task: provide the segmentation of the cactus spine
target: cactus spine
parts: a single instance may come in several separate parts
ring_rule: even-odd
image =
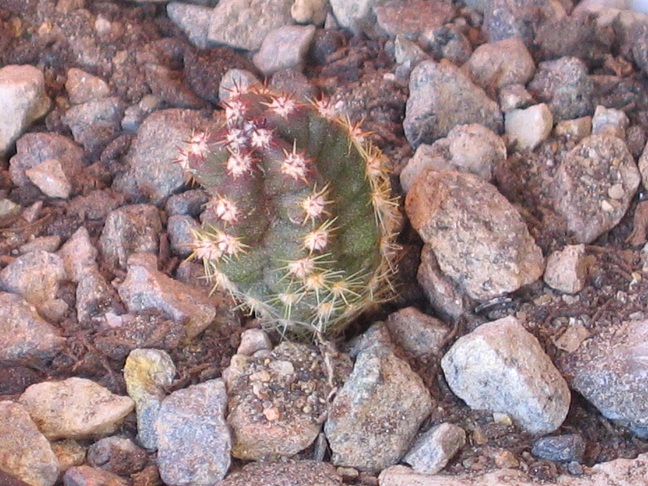
[[[226,120],[212,132],[195,134],[180,153],[179,162],[187,175],[202,185],[212,198],[201,215],[202,229],[194,234],[193,256],[204,261],[207,273],[218,287],[228,289],[245,308],[284,333],[310,332],[327,336],[340,330],[354,317],[371,305],[384,299],[388,292],[395,251],[394,239],[400,220],[397,202],[393,199],[383,156],[379,150],[363,140],[366,135],[346,121],[335,116],[325,102],[301,103],[287,95],[273,93],[261,86],[235,92],[223,104]]]

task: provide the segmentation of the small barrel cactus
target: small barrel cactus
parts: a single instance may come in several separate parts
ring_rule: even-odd
[[[260,86],[235,91],[224,103],[224,122],[214,131],[195,134],[180,152],[179,162],[187,175],[202,185],[211,197],[202,215],[202,229],[194,233],[193,256],[204,261],[207,273],[219,287],[229,290],[245,308],[284,333],[298,333],[305,330],[315,334],[328,335],[340,330],[354,317],[371,305],[384,300],[390,288],[389,277],[393,273],[394,237],[400,220],[397,202],[391,197],[391,188],[381,152],[364,141],[366,134],[334,114],[325,102],[302,103],[287,95],[273,93]]]

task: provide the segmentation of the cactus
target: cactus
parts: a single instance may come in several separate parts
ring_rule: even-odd
[[[385,299],[389,293],[395,250],[394,237],[400,221],[397,201],[392,196],[384,157],[378,149],[365,141],[367,134],[334,114],[326,102],[301,103],[289,95],[273,93],[261,86],[237,90],[223,103],[224,121],[215,131],[195,133],[180,152],[178,161],[188,177],[200,183],[211,197],[201,216],[202,228],[194,233],[192,257],[203,260],[207,274],[217,286],[229,290],[243,307],[282,332],[330,335],[341,330],[355,317],[370,306]]]

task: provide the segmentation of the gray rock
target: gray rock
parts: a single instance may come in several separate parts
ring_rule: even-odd
[[[268,76],[282,69],[294,69],[298,71],[302,70],[305,60],[306,55],[312,42],[316,29],[314,25],[303,26],[289,25],[285,25],[272,30],[266,35],[259,50],[253,57],[254,64],[264,75]]]
[[[451,5],[437,0],[430,1],[422,0],[407,1],[399,0],[392,0],[385,2],[378,2],[374,9],[377,26],[391,38],[401,35],[411,40],[415,41],[422,37],[425,38],[440,27],[451,21],[455,13]]]
[[[640,173],[642,180],[642,184],[644,189],[648,190],[648,145],[647,143],[638,161],[638,169]]]
[[[65,347],[66,339],[60,336],[56,328],[41,318],[35,307],[30,304],[18,295],[4,292],[0,292],[0,359],[9,361],[16,360],[43,359],[52,358]]]
[[[139,471],[144,468],[147,462],[147,456],[146,451],[136,445],[133,441],[126,437],[115,436],[111,436],[100,439],[89,447],[87,451],[87,461],[89,465],[118,475],[128,476]]]
[[[556,121],[578,118],[593,114],[594,110],[593,96],[594,92],[594,85],[588,74],[587,66],[579,59],[572,57],[564,57],[556,60],[540,62],[534,77],[528,85],[529,91],[540,101],[548,105]]]
[[[223,44],[234,48],[246,50],[256,50],[260,48],[264,38],[272,30],[292,23],[291,10],[293,0],[221,0],[213,10],[210,19],[210,23],[208,31],[208,39],[210,43]]]
[[[72,190],[72,185],[62,168],[60,161],[55,159],[49,159],[31,168],[26,170],[25,174],[33,184],[37,186],[43,193],[51,198],[67,199],[70,195]]]
[[[514,37],[481,45],[475,49],[470,58],[462,67],[476,84],[486,90],[499,89],[507,85],[516,84],[524,85],[532,78],[535,71],[535,63],[523,40],[518,37]]]
[[[373,9],[378,5],[385,3],[385,0],[329,0],[330,5],[338,25],[343,28],[351,30],[355,33],[360,32],[361,27],[364,23],[372,20],[373,15]]]
[[[418,438],[413,446],[408,453],[404,456],[403,461],[411,466],[414,471],[421,473],[432,475],[436,474],[442,470],[447,464],[450,459],[465,445],[466,439],[466,433],[461,427],[448,423],[442,423],[433,427]]]
[[[238,89],[244,89],[250,86],[261,83],[260,82],[253,73],[244,69],[233,68],[226,72],[221,79],[221,82],[219,86],[219,99],[225,101],[232,93]]]
[[[525,108],[535,104],[535,101],[533,97],[526,89],[524,85],[518,84],[511,84],[501,88],[499,92],[498,97],[501,109],[505,113],[513,110]]]
[[[162,224],[158,210],[155,206],[147,204],[136,204],[123,206],[109,213],[99,240],[99,245],[105,261],[112,268],[125,268],[129,256],[135,253],[144,252],[156,254],[158,250],[158,239],[162,229]]]
[[[458,284],[444,274],[441,270],[432,248],[427,244],[423,246],[421,253],[421,262],[418,269],[417,276],[417,280],[432,307],[438,315],[447,320],[453,320],[461,316],[467,308],[465,293]]]
[[[506,146],[501,138],[483,125],[474,124],[456,126],[448,133],[447,137],[439,139],[431,145],[421,144],[401,172],[400,179],[403,190],[407,192],[417,177],[428,168],[440,170],[449,170],[474,174],[489,182],[493,179],[493,169],[506,159]]]
[[[296,0],[291,8],[291,16],[296,23],[307,24],[313,24],[317,26],[322,26],[325,22],[328,11],[328,0]]]
[[[260,329],[249,329],[242,332],[240,344],[237,350],[237,354],[247,356],[251,356],[258,351],[272,351],[272,344],[268,335],[266,332]]]
[[[138,193],[143,194],[150,199],[152,203],[157,204],[181,188],[186,182],[182,169],[176,161],[179,154],[179,147],[191,137],[193,130],[199,128],[200,122],[199,112],[189,110],[169,109],[157,111],[148,116],[139,129],[127,156],[130,169],[125,178],[116,184],[118,188],[137,198]],[[134,190],[129,188],[130,182],[136,186]]]
[[[26,389],[19,399],[19,403],[28,410],[31,417],[37,422],[42,433],[50,440],[65,438],[81,439],[111,435],[121,426],[125,418],[134,409],[134,402],[128,397],[116,395],[105,388],[88,379],[72,377],[58,382],[43,382],[32,385]]]
[[[224,478],[230,465],[231,436],[225,420],[225,415],[227,404],[227,396],[222,379],[211,380],[176,391],[167,397],[161,404],[156,423],[156,431],[158,447],[157,463],[161,477],[165,484],[176,485],[190,484],[197,486],[206,486],[215,484]]]
[[[417,179],[407,195],[405,208],[412,224],[421,237],[432,249],[443,273],[455,282],[473,299],[484,301],[518,289],[537,280],[544,270],[544,260],[541,249],[536,245],[519,213],[497,190],[494,186],[473,175],[454,172],[429,170]]]
[[[176,373],[176,368],[170,356],[162,350],[150,349],[135,349],[129,354],[124,366],[124,378],[128,394],[135,402],[138,427],[138,441],[144,447],[150,450],[157,450],[157,443],[156,422],[161,404],[166,395],[166,390],[172,383]]]
[[[445,338],[449,332],[448,327],[441,321],[431,316],[425,314],[413,307],[408,307],[400,310],[389,315],[386,321],[386,325],[392,341],[402,349],[416,357],[420,357],[426,355],[435,355],[439,354],[444,343]]]
[[[93,152],[102,148],[110,142],[121,130],[121,122],[125,107],[119,97],[109,97],[102,99],[88,102],[70,107],[62,119],[72,132],[75,141],[80,144],[89,152]]]
[[[569,245],[561,250],[551,253],[547,259],[545,272],[543,277],[546,284],[552,288],[561,292],[572,294],[578,293],[583,289],[587,275],[587,265],[585,259],[585,247],[582,245]]]
[[[442,359],[441,365],[448,384],[454,393],[467,403],[472,409],[482,409],[509,415],[523,429],[534,434],[546,434],[558,429],[566,417],[569,408],[571,395],[566,382],[545,353],[536,338],[525,330],[515,317],[508,317],[483,324],[474,331],[458,339]]]
[[[546,104],[542,103],[523,109],[517,109],[509,111],[505,115],[505,130],[509,140],[516,143],[518,148],[522,150],[533,150],[548,138],[553,128],[553,117],[551,112]]]
[[[396,35],[394,42],[394,56],[398,66],[395,72],[396,76],[400,79],[407,80],[411,72],[415,66],[424,60],[429,58],[429,56],[417,43],[412,41],[401,35]]]
[[[80,104],[92,101],[96,101],[107,97],[110,93],[110,89],[104,80],[80,69],[74,68],[70,68],[67,72],[67,78],[65,86],[71,104]]]
[[[586,138],[564,156],[564,160],[556,172],[551,198],[553,207],[564,219],[568,228],[578,243],[589,243],[618,224],[628,209],[631,201],[641,181],[639,172],[632,156],[622,140],[612,135],[593,135]]]
[[[136,313],[144,311],[158,311],[168,318],[184,324],[187,337],[192,338],[198,335],[211,324],[216,316],[216,307],[212,301],[198,290],[173,279],[158,271],[155,255],[141,253],[132,255],[128,261],[128,272],[125,280],[118,288],[119,295],[130,312]]]
[[[96,266],[96,259],[98,255],[98,251],[90,239],[89,232],[85,226],[81,226],[63,245],[57,253],[62,259],[67,277],[71,280],[78,283],[82,278],[87,270]]]
[[[9,172],[13,183],[20,188],[32,184],[25,171],[32,168],[48,160],[57,160],[69,180],[74,180],[83,169],[83,149],[66,137],[55,133],[29,133],[21,137],[16,144],[17,154],[10,159]]]
[[[203,210],[206,203],[208,202],[209,198],[206,192],[201,189],[192,189],[181,193],[173,195],[169,197],[165,205],[165,211],[169,216],[184,215],[188,215],[194,217],[198,217]]]
[[[410,93],[407,103],[405,120],[403,125],[407,139],[412,145],[417,146],[422,143],[429,143],[447,135],[454,126],[463,124],[478,123],[483,125],[497,133],[502,131],[502,115],[496,102],[490,99],[483,90],[474,84],[462,71],[447,61],[436,62],[432,60],[420,62],[412,72],[409,85]]]
[[[545,437],[541,438],[534,442],[531,452],[535,457],[556,462],[582,462],[586,447],[586,442],[580,434],[566,434],[564,435]]]
[[[422,422],[431,412],[433,405],[432,398],[420,377],[414,373],[407,363],[394,355],[387,347],[371,346],[358,355],[352,374],[337,394],[329,410],[325,430],[332,453],[333,465],[354,467],[362,471],[377,472],[397,462],[405,454]]]
[[[472,471],[456,475],[423,475],[403,466],[394,466],[382,472],[379,476],[380,486],[500,486],[506,485],[527,486],[537,486],[537,479],[519,470],[509,468],[497,469],[484,474],[476,474]],[[609,462],[598,464],[593,467],[584,467],[578,476],[563,475],[559,477],[559,486],[609,486],[614,484],[638,486],[648,486],[648,454],[643,454],[635,459],[618,459]]]
[[[167,14],[170,20],[185,33],[190,42],[199,49],[207,48],[209,44],[208,39],[208,33],[212,8],[206,6],[196,5],[178,1],[168,3],[166,8]]]
[[[584,341],[579,348],[569,355],[562,358],[559,363],[561,370],[567,375],[571,387],[580,393],[588,400],[606,417],[632,427],[648,427],[648,391],[645,386],[645,376],[647,371],[646,358],[648,354],[648,320],[625,322],[615,325]]]
[[[117,475],[110,472],[84,465],[69,468],[63,476],[63,482],[64,486],[91,486],[95,485],[116,486],[127,486],[131,483]]]
[[[96,266],[91,266],[86,268],[83,274],[78,281],[76,289],[76,303],[77,319],[79,323],[90,328],[96,328],[105,322],[105,314],[108,312],[116,312],[120,313],[124,311],[123,307],[119,305],[119,301],[116,290],[111,286],[100,272]]]
[[[167,228],[171,250],[176,254],[182,257],[187,257],[193,253],[192,245],[195,241],[194,232],[200,229],[200,225],[195,219],[190,216],[182,215],[169,216],[167,223]]]
[[[484,11],[483,29],[489,42],[493,42],[515,37],[522,38],[527,45],[532,44],[538,28],[543,23],[566,16],[566,12],[559,2],[555,2],[548,0],[490,0]]]
[[[600,105],[596,107],[592,121],[592,134],[608,134],[616,136],[624,140],[626,139],[626,131],[629,124],[629,120],[626,114],[620,110],[611,108],[609,109]]]
[[[343,484],[340,476],[332,465],[324,462],[304,460],[293,462],[254,462],[246,465],[241,470],[229,474],[226,479],[219,483],[219,486],[248,486],[252,485],[265,486],[287,486],[292,485],[325,486],[339,486]]]
[[[270,460],[294,455],[311,445],[320,432],[326,408],[326,399],[332,387],[328,382],[323,358],[315,348],[295,343],[283,342],[269,353],[255,356],[235,355],[223,375],[229,395],[227,421],[233,433],[232,456],[245,460]]]
[[[62,260],[58,255],[40,250],[22,255],[17,258],[0,272],[0,289],[19,294],[32,304],[40,308],[45,303],[55,298],[59,288],[59,282],[66,279],[65,267]]]
[[[27,410],[20,405],[10,401],[0,401],[0,451],[0,470],[11,474],[27,484],[37,486],[52,486],[56,483],[60,470],[59,462],[51,447],[49,442],[38,429]]]
[[[16,140],[31,123],[45,115],[49,108],[51,103],[45,92],[45,84],[42,72],[33,66],[25,65],[10,65],[0,68],[0,111],[3,115],[0,122],[0,157],[4,156]]]

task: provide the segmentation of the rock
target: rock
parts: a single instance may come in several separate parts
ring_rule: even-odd
[[[405,207],[413,227],[433,251],[443,273],[455,282],[473,299],[484,301],[518,289],[537,280],[544,270],[544,260],[541,250],[535,243],[521,217],[515,209],[497,190],[494,186],[473,175],[454,172],[428,170],[417,179],[407,195]]]
[[[320,432],[326,408],[326,399],[331,389],[322,357],[315,348],[285,341],[269,353],[261,353],[255,356],[235,355],[223,375],[229,394],[227,422],[231,429],[233,437],[232,456],[245,460],[270,460],[294,455],[311,445]]]
[[[39,430],[27,411],[20,404],[8,401],[0,401],[0,462],[0,471],[6,472],[30,485],[37,486],[52,486],[56,483],[60,469],[59,463],[48,441]],[[10,482],[5,483],[1,476],[0,483],[12,486]]]
[[[68,181],[73,181],[84,168],[83,157],[83,149],[69,139],[61,135],[53,133],[28,133],[21,137],[16,144],[17,154],[11,158],[9,171],[13,184],[19,187],[27,186],[33,184],[25,172],[49,160],[57,160]]]
[[[647,143],[638,161],[638,169],[640,172],[642,183],[644,189],[648,190],[648,145]]]
[[[534,486],[538,484],[537,478],[533,477],[518,470],[508,468],[495,470],[484,474],[476,474],[472,471],[456,475],[448,475],[438,474],[433,476],[416,473],[403,466],[394,466],[382,472],[379,477],[379,486],[501,486],[505,485],[528,486]],[[561,486],[609,486],[613,484],[623,484],[635,486],[647,486],[648,460],[648,454],[643,454],[635,459],[617,459],[609,462],[598,464],[593,467],[583,467],[578,476],[561,475],[558,481]]]
[[[182,215],[173,215],[168,218],[167,223],[167,229],[171,250],[177,255],[184,258],[189,257],[193,252],[192,244],[195,242],[195,232],[200,229],[200,225],[195,219],[190,216]]]
[[[629,124],[629,120],[627,116],[623,111],[604,107],[600,105],[596,107],[592,121],[592,134],[596,135],[603,134],[608,134],[619,137],[624,140],[626,139],[626,131]]]
[[[448,133],[447,137],[439,139],[431,145],[421,144],[401,172],[400,179],[403,190],[407,192],[417,177],[428,168],[439,170],[448,170],[475,174],[487,181],[491,182],[493,175],[493,168],[506,159],[506,147],[501,138],[484,126],[477,124],[457,125]]]
[[[505,114],[505,131],[510,140],[516,143],[518,149],[525,150],[533,150],[548,138],[553,128],[553,117],[551,112],[546,104],[542,103],[525,109],[519,109],[510,111]]]
[[[535,63],[530,53],[522,39],[518,37],[513,37],[494,42],[483,44],[476,48],[467,62],[462,68],[476,84],[485,90],[500,89],[505,86],[514,84],[525,85],[532,78],[535,71]]]
[[[490,0],[484,11],[483,30],[489,42],[493,42],[515,37],[523,39],[525,43],[530,46],[534,40],[538,27],[542,23],[563,17],[567,14],[560,3],[544,0],[513,1],[508,0]]]
[[[88,379],[73,377],[57,382],[42,382],[29,386],[19,399],[19,403],[28,410],[33,420],[37,422],[42,433],[50,440],[65,438],[82,439],[109,435],[118,430],[125,418],[134,409],[134,402],[128,397],[113,394],[105,388]]]
[[[331,462],[337,466],[347,466],[374,473],[398,462],[406,452],[421,424],[432,411],[433,403],[429,392],[418,375],[414,373],[407,363],[399,358],[388,348],[380,346],[371,346],[358,354],[352,374],[338,392],[329,410],[325,431],[332,453]]]
[[[415,41],[421,38],[429,38],[434,36],[433,32],[452,20],[455,14],[454,10],[451,5],[437,0],[430,1],[422,0],[405,1],[401,0],[386,1],[376,2],[374,9],[377,27],[391,38],[401,35],[411,40]]]
[[[447,135],[454,126],[464,124],[479,123],[499,134],[502,130],[502,116],[497,104],[493,101],[460,70],[448,61],[437,62],[432,60],[426,60],[417,65],[412,72],[409,85],[410,92],[406,108],[406,116],[403,124],[406,137],[412,145],[417,146],[423,143],[429,143]]]
[[[406,80],[409,79],[410,74],[415,66],[424,60],[429,58],[429,55],[416,43],[399,34],[395,37],[394,44],[394,55],[396,62],[398,65],[395,72],[396,76],[400,79]]]
[[[648,391],[644,385],[644,379],[646,372],[646,364],[648,328],[648,320],[622,322],[613,326],[586,340],[572,353],[561,358],[558,364],[569,380],[570,386],[581,394],[597,408],[605,417],[631,427],[648,427]]]
[[[557,213],[563,217],[576,242],[588,244],[599,236],[617,225],[628,209],[630,203],[640,183],[640,175],[632,157],[625,144],[621,139],[610,135],[593,135],[586,138],[564,156],[564,160],[556,172],[552,194],[552,203]]]
[[[158,447],[157,460],[160,475],[165,484],[176,485],[189,484],[199,486],[213,485],[224,478],[230,465],[231,436],[225,420],[227,396],[223,379],[211,380],[176,391],[164,399],[160,407],[155,427]]]
[[[58,460],[60,465],[61,474],[65,472],[72,467],[84,464],[86,460],[86,453],[87,447],[75,440],[71,439],[57,440],[51,444],[52,449]]]
[[[526,89],[524,85],[518,84],[511,84],[501,88],[498,95],[498,99],[501,109],[504,113],[517,109],[524,109],[536,103],[533,97]]]
[[[59,288],[59,282],[66,279],[65,267],[62,260],[58,255],[42,251],[35,251],[18,257],[0,272],[0,289],[21,295],[25,300],[38,307],[55,298]]]
[[[60,161],[53,159],[49,159],[27,170],[26,169],[25,174],[30,180],[36,186],[46,195],[52,198],[57,198],[66,199],[70,196],[72,189],[72,184],[67,178],[61,166]]]
[[[13,361],[13,360],[50,359],[65,347],[66,339],[60,336],[58,330],[40,317],[35,307],[30,304],[19,295],[4,292],[0,292],[0,360]]]
[[[327,0],[296,0],[291,8],[291,16],[296,23],[307,24],[313,24],[317,26],[322,26],[325,22],[328,11],[328,4]]]
[[[99,440],[89,447],[87,453],[87,461],[90,466],[122,476],[128,476],[143,469],[147,462],[147,453],[127,437],[111,436]]]
[[[541,438],[534,442],[531,452],[536,458],[558,462],[582,462],[586,447],[586,442],[580,434],[566,434],[564,435],[545,437]]]
[[[414,471],[425,474],[434,475],[441,471],[452,457],[465,445],[466,437],[466,433],[461,427],[448,423],[442,423],[433,427],[418,438],[413,446],[408,453],[404,456],[403,461],[411,466]]]
[[[216,308],[210,299],[194,288],[177,281],[157,271],[157,263],[154,255],[139,253],[131,256],[128,261],[128,272],[125,280],[118,288],[119,295],[129,311],[135,313],[145,311],[160,311],[167,317],[183,324],[188,338],[194,338],[203,331],[213,322],[216,315]]]
[[[463,24],[461,21],[448,23],[433,30],[425,32],[419,41],[432,56],[434,59],[445,59],[455,65],[460,66],[466,63],[469,59],[473,51],[471,42],[466,35],[468,32]]]
[[[33,66],[25,65],[10,65],[0,68],[0,111],[3,115],[0,124],[0,157],[4,156],[10,149],[15,141],[30,124],[47,113],[51,103],[45,92],[45,84],[42,72]]]
[[[204,206],[208,201],[209,199],[205,191],[201,189],[191,189],[184,192],[170,196],[165,205],[165,210],[168,216],[187,215],[194,217],[198,217],[202,211]]]
[[[573,294],[580,292],[583,289],[587,275],[587,265],[585,259],[585,247],[582,245],[569,245],[561,250],[553,252],[548,256],[544,276],[545,283],[554,289],[564,293]]]
[[[62,119],[72,132],[75,141],[80,144],[89,152],[95,152],[105,147],[121,130],[121,121],[124,114],[125,107],[119,97],[110,97],[88,102],[70,107],[65,114]]]
[[[177,71],[167,66],[152,62],[143,65],[146,83],[150,88],[153,95],[170,107],[174,108],[198,110],[206,107],[206,103],[185,83]]]
[[[458,339],[442,359],[441,366],[451,390],[473,409],[482,409],[507,414],[523,429],[533,434],[546,434],[555,431],[563,422],[569,409],[571,395],[566,382],[545,353],[536,338],[526,331],[513,316],[483,324],[474,331]]]
[[[588,76],[588,70],[586,66],[581,60],[571,57],[564,57],[556,60],[540,62],[533,78],[528,85],[528,89],[539,101],[547,104],[552,112],[555,121],[559,121],[592,115],[594,111],[593,97],[594,87],[592,80]]]
[[[208,42],[227,45],[234,48],[253,51],[260,48],[263,41],[267,34],[274,29],[292,23],[291,8],[294,0],[221,0],[212,11],[208,33]]]
[[[219,88],[219,99],[223,101],[227,99],[232,93],[238,89],[245,89],[260,82],[252,72],[242,69],[229,69],[223,76]]]
[[[554,130],[554,135],[567,138],[578,142],[591,134],[592,130],[592,117],[588,116],[579,118],[571,120],[564,120],[556,123]]]
[[[143,447],[154,451],[157,447],[157,436],[155,426],[161,404],[166,395],[166,390],[172,383],[176,373],[176,368],[170,356],[162,350],[150,349],[135,349],[129,354],[124,366],[124,378],[128,395],[134,400],[136,411],[138,427],[138,441]]]
[[[268,76],[282,69],[294,69],[298,71],[302,70],[305,60],[306,55],[312,42],[316,29],[314,25],[303,26],[287,25],[271,30],[265,37],[259,51],[253,57],[254,64],[261,73]]]
[[[453,320],[461,316],[468,307],[464,293],[458,284],[444,274],[439,267],[438,262],[431,247],[425,244],[421,252],[421,262],[418,269],[417,276],[417,280],[432,307],[436,313],[446,320]]]
[[[20,246],[18,249],[21,255],[37,251],[44,251],[50,253],[54,253],[59,249],[61,242],[61,237],[57,235],[50,236],[37,237]]]
[[[135,197],[140,193],[149,198],[152,203],[157,204],[181,188],[185,183],[184,175],[182,169],[176,161],[179,153],[179,147],[191,137],[193,130],[200,128],[200,120],[198,112],[191,110],[168,109],[157,111],[148,116],[140,127],[128,153],[127,158],[130,168],[124,179],[116,181],[117,188]],[[131,183],[135,185],[133,189],[129,187]]]
[[[110,89],[107,83],[102,79],[80,69],[74,68],[70,68],[67,72],[67,79],[65,86],[71,104],[75,105],[98,100],[105,98],[110,95]]]
[[[105,319],[106,312],[116,312],[120,313],[124,311],[123,307],[119,303],[116,291],[99,271],[97,266],[87,268],[84,274],[78,282],[76,290],[76,303],[77,319],[79,323],[90,328],[96,329]]]
[[[251,356],[258,351],[272,351],[272,344],[267,333],[260,329],[249,329],[242,332],[241,335],[241,341],[236,353],[240,355]]]
[[[241,470],[229,474],[226,479],[219,483],[219,486],[248,486],[252,485],[275,486],[301,485],[316,486],[339,486],[343,484],[340,476],[332,465],[324,462],[305,460],[293,462],[253,462],[244,466]]]
[[[592,334],[590,332],[583,324],[581,320],[570,318],[568,327],[561,335],[554,339],[554,343],[558,349],[571,353],[577,350],[586,339],[590,338]]]
[[[73,467],[68,470],[63,477],[63,482],[64,486],[92,486],[96,485],[109,486],[128,486],[129,482],[121,477],[110,472],[84,465],[81,466]]]
[[[431,316],[425,314],[413,307],[408,307],[400,310],[389,315],[386,321],[386,325],[393,342],[401,348],[416,357],[420,357],[426,355],[435,355],[439,354],[449,331],[448,327],[441,321]]]
[[[85,226],[81,226],[75,232],[63,245],[57,253],[62,259],[67,277],[71,280],[78,283],[89,269],[96,266],[96,259],[98,255],[98,251],[90,240],[89,232]]]
[[[337,22],[340,27],[351,30],[355,33],[359,33],[361,29],[362,24],[371,19],[373,12],[373,8],[380,3],[384,3],[384,0],[329,0],[330,6]]]
[[[99,245],[105,261],[112,268],[125,268],[130,255],[135,253],[144,252],[156,254],[158,250],[158,239],[162,229],[162,224],[158,210],[155,206],[147,204],[136,204],[123,206],[109,213],[99,240]]]
[[[207,48],[209,44],[208,37],[209,26],[211,21],[210,18],[212,11],[212,7],[197,5],[176,1],[168,3],[166,10],[168,16],[171,21],[184,32],[191,43],[199,49],[203,49]]]

